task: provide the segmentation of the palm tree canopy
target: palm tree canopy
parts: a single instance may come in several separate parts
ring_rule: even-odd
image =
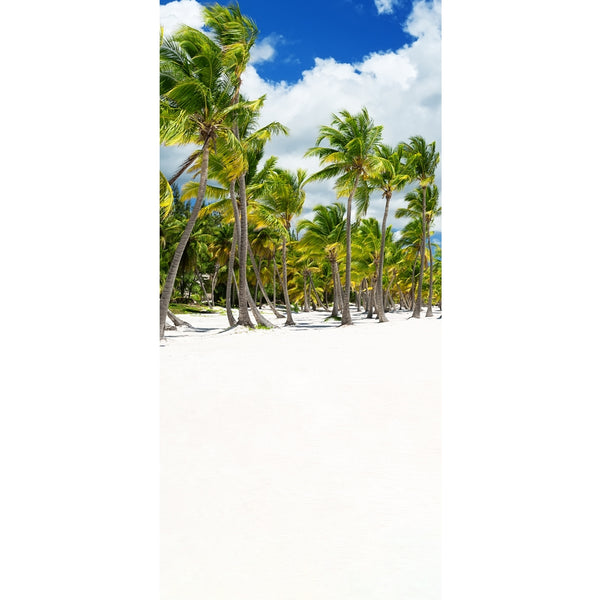
[[[280,169],[274,169],[267,177],[258,200],[259,206],[266,225],[279,226],[289,235],[291,227],[291,222],[294,217],[301,213],[306,195],[304,188],[307,178],[306,173],[303,169],[299,169],[294,173],[288,170]]]
[[[223,61],[225,65],[233,74],[234,83],[238,89],[241,83],[241,76],[250,58],[250,52],[258,36],[258,29],[256,23],[250,18],[243,15],[238,4],[234,3],[226,7],[218,4],[203,7],[203,15],[205,24],[213,31],[218,42],[222,48],[224,53]]]
[[[398,208],[395,213],[395,218],[406,218],[422,220],[423,208],[423,197],[421,191],[417,188],[406,194],[405,199],[407,206]],[[441,208],[438,203],[439,199],[439,188],[434,184],[425,188],[426,201],[425,212],[427,224],[431,224],[435,218],[441,214]]]
[[[318,254],[322,253],[331,254],[335,259],[343,249],[346,231],[345,207],[341,202],[337,202],[330,205],[318,205],[313,208],[314,215],[312,220],[304,219],[298,222],[297,227],[298,231],[303,233],[301,240],[304,246],[313,253]]]
[[[319,158],[324,167],[309,177],[308,181],[320,181],[333,178],[337,178],[335,185],[338,197],[348,195],[353,188],[357,178],[364,179],[377,167],[373,155],[381,141],[383,126],[375,126],[365,107],[357,115],[351,115],[347,110],[341,111],[339,115],[333,115],[331,126],[322,126],[316,141],[317,145],[311,148],[305,153],[306,157],[315,156]],[[320,146],[323,141],[327,142],[329,146]]]
[[[407,154],[405,145],[401,143],[394,147],[384,144],[379,145],[374,155],[375,169],[370,173],[368,178],[362,180],[355,195],[357,210],[357,216],[365,215],[369,207],[371,195],[377,190],[381,191],[383,198],[391,199],[393,193],[402,190],[412,177],[407,160]]]
[[[166,145],[200,143],[215,140],[218,136],[225,137],[232,149],[237,145],[230,128],[248,111],[257,111],[264,102],[264,97],[253,101],[235,99],[236,91],[223,62],[224,54],[220,47],[205,34],[189,26],[182,26],[173,36],[163,39],[160,50],[160,77],[161,109],[160,132],[161,142]],[[198,158],[198,154],[188,160],[189,164]]]
[[[439,162],[439,154],[435,149],[436,147],[435,140],[428,145],[422,136],[411,136],[407,145],[409,157],[409,165],[414,178],[419,181],[421,187],[425,187],[429,185],[433,182],[436,168]]]

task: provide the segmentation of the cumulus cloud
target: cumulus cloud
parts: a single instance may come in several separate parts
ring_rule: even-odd
[[[252,49],[251,64],[256,64],[273,60],[276,54],[276,45],[281,41],[282,37],[276,34],[272,34],[257,42]]]
[[[280,166],[294,170],[301,167],[312,173],[320,167],[316,158],[303,158],[306,149],[315,145],[320,126],[330,124],[332,115],[344,109],[356,114],[364,105],[376,124],[383,125],[383,136],[386,143],[394,145],[414,135],[422,135],[428,142],[436,140],[437,150],[441,148],[441,9],[440,0],[416,2],[404,28],[415,37],[415,41],[397,50],[373,53],[354,64],[338,62],[333,58],[317,58],[313,67],[303,72],[301,79],[295,83],[265,81],[261,78],[254,65],[273,56],[276,39],[266,40],[258,59],[248,66],[243,78],[242,92],[249,98],[267,95],[260,121],[261,125],[277,120],[290,129],[290,136],[277,136],[266,146],[266,156],[278,155]],[[307,197],[303,217],[310,216],[315,204],[326,204],[336,200],[332,181],[307,185]],[[372,200],[369,215],[380,217],[383,210],[383,200],[377,193]],[[440,172],[435,178],[441,190]],[[398,206],[400,201],[397,197],[393,203]],[[401,224],[392,218],[395,227]]]
[[[374,0],[375,4],[378,14],[392,14],[395,6],[398,4],[398,0]]]
[[[163,26],[165,35],[171,35],[182,25],[187,25],[198,29],[202,29],[203,21],[201,11],[201,5],[194,0],[177,0],[160,6],[160,24]]]
[[[312,173],[319,168],[317,160],[302,158],[305,150],[314,145],[320,126],[330,124],[332,115],[343,109],[356,113],[365,105],[376,123],[383,125],[384,142],[394,145],[414,135],[421,135],[429,142],[435,140],[439,150],[441,141],[441,35],[440,2],[417,2],[405,28],[418,39],[411,44],[394,51],[372,53],[356,64],[341,63],[332,58],[316,59],[313,68],[304,72],[301,80],[294,84],[266,82],[251,65],[245,74],[243,91],[249,98],[267,95],[260,122],[279,121],[290,129],[290,137],[278,136],[267,146],[266,153],[278,156],[280,165],[286,168],[295,169],[300,166]],[[328,203],[336,198],[331,183],[311,184],[307,190],[306,211],[320,203]],[[377,196],[372,199],[370,215],[379,217],[383,209],[383,200]]]

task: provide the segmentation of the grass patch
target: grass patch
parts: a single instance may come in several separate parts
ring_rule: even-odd
[[[225,314],[225,310],[219,307],[212,308],[205,305],[187,304],[171,303],[169,306],[169,310],[175,314]]]
[[[331,320],[340,321],[343,319],[339,316],[330,316],[324,319],[325,323],[326,322]]]

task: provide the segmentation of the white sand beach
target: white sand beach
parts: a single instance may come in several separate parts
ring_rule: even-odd
[[[239,328],[224,332],[228,322],[224,315],[182,315],[193,327],[166,332],[166,344],[161,350],[161,598],[183,600],[203,598],[214,600],[293,600],[438,599],[440,595],[441,476],[440,391],[441,320],[436,309],[434,318],[410,319],[410,312],[388,314],[389,323],[381,324],[352,311],[355,326],[339,328],[337,322],[323,322],[329,312],[294,313],[297,326],[285,328],[266,310],[264,316],[281,327],[275,330],[247,330]]]

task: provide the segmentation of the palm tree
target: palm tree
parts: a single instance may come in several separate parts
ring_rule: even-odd
[[[402,189],[410,179],[409,173],[404,155],[404,144],[398,144],[395,149],[385,144],[380,146],[376,156],[378,163],[378,169],[370,176],[369,186],[374,189],[382,190],[382,196],[385,200],[384,212],[380,231],[386,231],[389,206],[394,192]],[[378,271],[376,281],[375,301],[379,322],[389,321],[385,315],[383,291],[383,277],[386,236],[381,236],[380,259],[378,263]]]
[[[421,214],[418,219],[414,219],[408,222],[403,228],[398,242],[400,246],[404,251],[406,259],[410,262],[411,268],[409,298],[409,308],[413,310],[416,302],[416,290],[415,279],[417,272],[417,267],[419,263],[421,252],[422,231]]]
[[[234,102],[234,90],[224,70],[221,49],[204,34],[190,27],[184,26],[171,38],[163,38],[160,51],[161,59],[160,90],[161,94],[161,141],[167,145],[197,143],[202,149],[193,153],[191,163],[200,158],[200,178],[197,197],[188,222],[173,257],[162,291],[160,301],[160,339],[164,334],[164,326],[179,264],[204,200],[208,178],[208,168],[209,154],[218,138],[225,138],[235,147],[237,140],[230,134],[236,111],[243,107],[255,108],[250,102]]]
[[[223,51],[223,62],[227,69],[234,87],[232,104],[239,102],[242,82],[242,75],[250,59],[250,52],[258,36],[258,29],[253,20],[245,16],[241,12],[238,4],[232,4],[227,7],[216,4],[204,7],[203,12],[205,24],[212,30]],[[248,288],[246,274],[246,269],[248,250],[248,233],[246,183],[245,174],[241,173],[237,180],[237,184],[239,195],[239,223],[238,227],[239,247],[239,276],[240,280],[239,289],[239,311],[238,324],[253,327],[248,311]],[[240,139],[240,122],[235,122],[233,126],[233,133],[238,140]],[[233,185],[230,185],[231,200],[234,205],[234,214],[238,215]]]
[[[368,177],[375,169],[374,153],[381,141],[382,126],[375,126],[365,107],[358,114],[352,115],[346,110],[340,112],[339,116],[334,114],[331,126],[322,126],[315,145],[306,152],[304,156],[317,156],[324,167],[308,179],[314,181],[337,178],[335,185],[338,197],[347,196],[346,225],[346,264],[345,285],[342,310],[342,325],[352,325],[350,310],[351,268],[351,226],[352,202],[360,181]],[[319,145],[325,140],[330,146],[323,147]]]
[[[338,262],[340,253],[343,252],[343,246],[345,235],[346,222],[345,218],[345,208],[342,203],[337,202],[332,205],[318,205],[313,208],[314,216],[312,220],[304,219],[298,222],[297,226],[298,232],[304,232],[301,240],[302,244],[308,251],[317,255],[324,253],[331,267],[331,273],[333,281],[334,299],[331,317],[337,317],[338,302],[334,301],[342,298],[342,290]]]
[[[428,248],[429,263],[430,267],[428,307],[426,317],[433,317],[432,306],[433,272],[431,265],[433,261],[433,257],[431,245],[431,226],[435,218],[441,214],[441,208],[438,203],[439,195],[439,191],[437,185],[432,185],[425,188],[425,211],[423,211],[423,197],[417,188],[405,196],[407,207],[397,209],[395,216],[398,218],[403,218],[408,217],[417,220],[421,223],[421,235],[420,246],[424,253],[425,244],[422,238],[424,230],[426,236],[425,240]],[[423,213],[425,216],[425,227],[422,226]],[[423,261],[420,266],[423,270]]]
[[[388,226],[383,241],[379,224],[376,218],[367,218],[361,220],[356,229],[356,234],[354,238],[355,246],[353,253],[356,258],[353,262],[355,271],[359,280],[366,280],[371,282],[371,288],[369,296],[369,308],[367,318],[372,318],[372,311],[374,304],[378,311],[384,312],[383,301],[380,309],[376,300],[377,291],[379,283],[378,279],[383,276],[383,271],[380,267],[385,253],[386,245],[391,243],[392,239],[391,226]]]
[[[302,169],[298,169],[296,173],[276,168],[268,177],[263,187],[258,202],[258,206],[265,224],[279,228],[281,237],[282,249],[283,291],[287,314],[285,326],[295,326],[291,312],[291,307],[287,285],[287,242],[290,237],[292,219],[301,213],[306,194],[303,188],[306,182],[306,172]]]
[[[410,159],[410,167],[414,179],[419,181],[419,185],[422,191],[423,198],[422,203],[422,227],[421,248],[420,252],[421,256],[421,262],[419,274],[418,292],[412,316],[415,318],[420,318],[422,299],[422,291],[425,251],[426,229],[426,188],[433,183],[434,179],[435,170],[439,162],[439,154],[435,149],[435,140],[428,145],[421,136],[412,136],[407,147]]]
[[[199,215],[203,217],[215,211],[220,212],[229,221],[235,224],[233,237],[230,241],[232,250],[230,254],[226,301],[227,314],[231,327],[238,323],[233,316],[230,299],[236,246],[239,247],[240,237],[239,233],[240,225],[241,199],[235,188],[236,174],[231,167],[232,163],[228,148],[218,144],[217,151],[210,156],[209,171],[212,178],[221,184],[221,188],[209,187],[212,196],[218,200],[202,208]],[[253,130],[256,114],[249,114],[250,120],[243,121],[241,129],[242,133],[240,142],[246,161],[246,171],[245,175],[247,204],[246,211],[248,224],[253,220],[255,227],[257,222],[256,207],[258,197],[268,177],[275,170],[276,158],[272,156],[259,168],[266,142],[275,134],[282,133],[287,134],[287,129],[277,122],[273,122],[257,130]],[[248,244],[247,250],[258,284],[272,311],[277,318],[283,317],[266,294],[251,245]],[[196,193],[197,182],[188,182],[183,187],[182,198],[188,198]],[[258,317],[265,326],[269,323],[261,317]],[[226,194],[226,187],[229,191],[229,198]],[[243,281],[241,274],[239,282]],[[248,303],[252,304],[248,297]]]

